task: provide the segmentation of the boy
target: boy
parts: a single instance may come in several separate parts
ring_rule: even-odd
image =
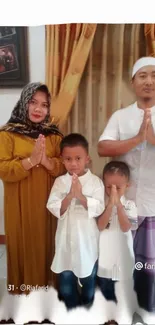
[[[97,218],[104,210],[104,186],[102,181],[88,169],[86,169],[88,162],[89,164],[88,142],[81,134],[73,133],[63,138],[60,146],[61,156],[67,172],[66,174],[56,179],[51,191],[47,205],[47,207],[52,214],[58,218],[58,224],[56,234],[56,249],[54,258],[51,267],[52,271],[59,274],[59,298],[64,301],[68,309],[81,305],[86,305],[90,306],[93,302],[95,289],[95,282],[97,270],[98,248],[99,232],[95,218]]]
[[[129,185],[130,173],[128,166],[124,162],[116,161],[112,161],[106,165],[103,171],[103,180],[105,188],[106,198],[105,204],[106,208],[102,215],[98,219],[98,227],[100,231],[99,249],[98,270],[97,274],[98,276],[98,284],[103,294],[107,300],[111,300],[117,302],[117,299],[115,293],[115,281],[124,281],[123,285],[127,284],[126,280],[131,280],[132,278],[135,260],[133,249],[133,241],[131,229],[133,230],[137,229],[138,222],[136,206],[134,202],[125,198],[126,191]]]

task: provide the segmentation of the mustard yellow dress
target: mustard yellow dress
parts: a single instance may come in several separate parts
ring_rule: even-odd
[[[53,171],[47,171],[43,166],[35,167],[28,171],[23,168],[21,160],[30,156],[35,144],[35,140],[26,136],[9,132],[3,131],[0,134],[0,178],[3,182],[4,186],[4,212],[7,258],[7,282],[10,293],[15,294],[28,293],[27,287],[23,292],[20,287],[23,283],[25,286],[41,286],[48,285],[49,283],[53,284],[52,274],[50,267],[54,253],[54,247],[56,224],[56,220],[47,210],[46,205],[51,188],[55,178],[64,171],[60,158],[59,144],[62,138],[58,135],[51,135],[46,137],[46,155],[51,158],[55,157],[56,167]]]

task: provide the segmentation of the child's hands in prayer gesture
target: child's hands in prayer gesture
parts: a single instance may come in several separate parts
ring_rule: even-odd
[[[116,185],[112,185],[111,192],[109,200],[109,204],[113,207],[114,206],[118,206],[120,204],[120,200],[116,187]]]
[[[72,186],[71,184],[70,194],[71,198],[75,198],[78,199],[85,209],[87,209],[87,200],[85,196],[83,195],[82,190],[82,186],[79,180],[77,175],[75,174],[73,174],[72,179]]]
[[[79,180],[77,175],[75,174],[73,174],[72,177],[72,182],[71,186],[70,191],[66,196],[62,202],[61,206],[60,215],[63,215],[69,206],[71,202],[74,198],[79,200],[82,206],[86,209],[87,209],[87,201],[86,197],[82,194],[82,186]]]
[[[118,192],[115,185],[112,185],[111,192],[108,205],[108,208],[104,214],[103,212],[103,216],[107,218],[108,220],[108,216],[111,215],[113,206],[114,207],[115,205],[117,209],[118,220],[120,225],[121,230],[124,232],[128,231],[131,227],[131,225],[129,221],[123,206],[120,200],[120,198],[118,194]],[[98,229],[103,229],[105,228],[105,224],[104,220],[101,219],[99,226],[100,228]],[[109,226],[109,224],[107,224],[106,227],[107,229]]]
[[[73,198],[79,199],[83,196],[82,191],[82,187],[77,175],[75,174],[73,174],[72,179],[72,183],[70,192]]]

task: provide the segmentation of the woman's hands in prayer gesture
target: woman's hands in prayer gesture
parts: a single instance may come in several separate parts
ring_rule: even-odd
[[[34,148],[31,155],[30,159],[34,167],[35,166],[37,165],[40,164],[42,158],[43,152],[42,141],[42,137],[40,134],[34,146]]]
[[[53,159],[48,158],[46,154],[46,142],[45,137],[41,134],[40,134],[36,142],[32,153],[30,159],[34,167],[35,166],[40,164],[43,165],[46,169],[50,170],[54,169],[54,164],[52,160]]]

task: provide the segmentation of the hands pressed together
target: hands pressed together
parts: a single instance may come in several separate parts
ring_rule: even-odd
[[[79,180],[77,175],[75,174],[73,174],[72,178],[72,182],[70,192],[70,196],[73,198],[79,199],[79,200],[83,197],[82,190],[82,186]]]
[[[70,191],[67,196],[66,196],[62,202],[60,213],[60,215],[63,215],[67,209],[71,202],[74,198],[78,199],[82,205],[86,210],[88,209],[87,204],[87,198],[83,195],[82,190],[82,186],[79,180],[77,175],[75,174],[73,174],[72,177],[72,182],[71,186]]]
[[[138,136],[139,137],[141,142],[147,141],[149,143],[153,145],[155,145],[155,135],[153,127],[151,121],[151,113],[150,109],[146,109],[144,112],[144,116],[142,124],[139,131]]]
[[[33,166],[35,166],[40,164],[47,168],[49,164],[51,164],[52,159],[48,158],[46,154],[46,148],[45,137],[43,135],[39,135],[39,136],[36,142],[30,158],[30,162],[31,162]]]
[[[111,207],[115,206],[117,207],[121,204],[119,195],[118,194],[117,190],[116,185],[112,185],[111,191],[109,199],[109,204]]]

